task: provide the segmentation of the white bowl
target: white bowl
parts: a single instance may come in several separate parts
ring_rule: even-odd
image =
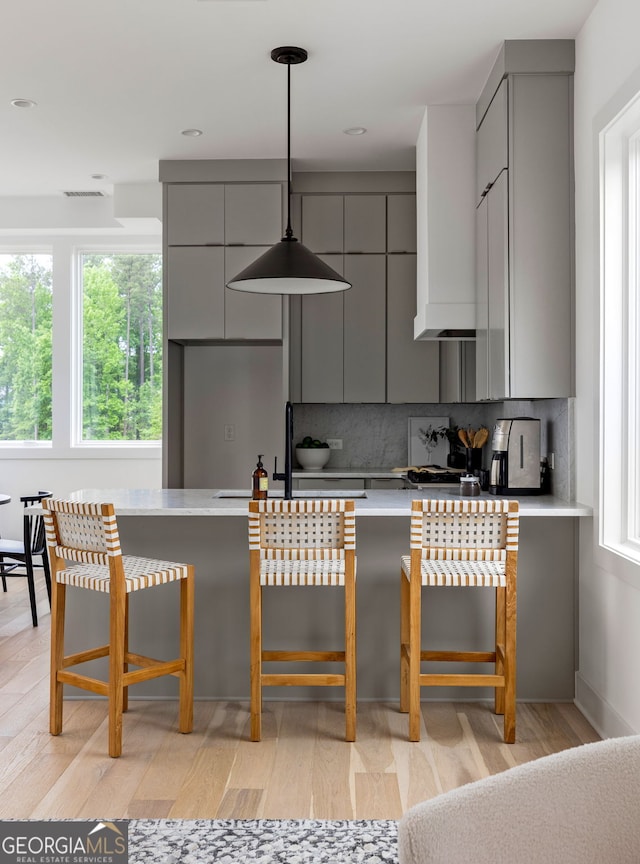
[[[309,448],[295,447],[295,453],[297,462],[301,465],[304,470],[318,470],[323,468],[328,463],[331,452],[329,448]]]

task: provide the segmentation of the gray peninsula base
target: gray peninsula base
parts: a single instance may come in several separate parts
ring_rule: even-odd
[[[249,695],[249,601],[247,519],[241,516],[177,515],[118,515],[118,520],[124,552],[196,564],[195,664],[195,698],[247,700]],[[576,518],[541,517],[522,518],[518,576],[517,699],[543,701],[574,699],[576,586],[575,581],[575,546]],[[401,554],[408,554],[409,515],[358,519],[357,524],[357,618],[358,698],[368,700],[399,700],[399,564]],[[342,636],[343,619],[341,589],[275,588],[266,592],[264,615],[265,646],[273,648],[339,648]],[[424,642],[434,647],[490,647],[494,601],[491,589],[431,589],[424,603]],[[177,588],[174,584],[130,596],[132,650],[160,658],[174,656],[178,639],[177,604],[166,595]],[[96,598],[95,592],[68,591],[67,651],[79,650],[91,642],[100,628],[108,634],[108,597]],[[301,699],[342,698],[341,688],[270,688],[269,697]],[[177,679],[165,678],[132,687],[131,698],[177,697]],[[434,688],[422,691],[422,698],[462,699],[490,697],[490,690]],[[68,697],[81,692],[67,687]]]

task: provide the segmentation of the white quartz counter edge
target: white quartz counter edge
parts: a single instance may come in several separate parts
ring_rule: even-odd
[[[114,504],[118,515],[127,516],[245,516],[248,508],[248,499],[216,497],[222,490],[208,489],[81,489],[72,493],[70,499],[83,502],[110,502]],[[429,490],[366,490],[366,498],[355,498],[357,516],[409,516],[411,509],[411,501],[415,498],[459,498],[458,492],[434,488],[429,495]],[[575,502],[564,501],[553,496],[523,496],[519,498],[521,516],[550,516],[579,517],[592,515],[591,507]],[[339,497],[348,497],[348,493],[341,491]],[[354,492],[354,496],[363,494],[361,490]],[[494,497],[484,494],[487,499]]]

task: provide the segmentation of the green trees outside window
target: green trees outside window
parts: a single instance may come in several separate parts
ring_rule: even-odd
[[[85,253],[82,257],[83,337],[82,440],[160,440],[162,433],[162,255],[151,253],[118,254]]]
[[[9,442],[24,441],[51,441],[52,433],[52,256],[44,254],[0,254],[0,440]]]
[[[78,367],[82,402],[80,438],[84,441],[156,441],[162,438],[162,259],[159,253],[91,253],[80,255],[81,331],[78,335],[81,351],[71,359]],[[30,252],[19,254],[0,253],[0,441],[6,443],[27,441],[52,442],[52,354],[56,343],[52,336],[53,314],[53,255]],[[55,334],[63,354],[72,329],[70,321],[62,334]]]

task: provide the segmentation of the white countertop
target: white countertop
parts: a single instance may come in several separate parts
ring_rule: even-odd
[[[249,490],[191,489],[80,489],[71,494],[70,499],[85,502],[110,502],[114,504],[118,515],[125,516],[247,516]],[[411,509],[411,501],[415,498],[444,498],[459,497],[458,491],[440,488],[427,490],[365,490],[298,493],[294,493],[294,497],[354,498],[356,502],[356,512],[358,516],[409,516]],[[569,502],[550,496],[520,496],[519,499],[521,516],[550,516],[579,517],[592,515],[591,507],[575,502]],[[483,492],[482,497],[489,499],[495,498]],[[274,498],[278,492],[269,492]]]

